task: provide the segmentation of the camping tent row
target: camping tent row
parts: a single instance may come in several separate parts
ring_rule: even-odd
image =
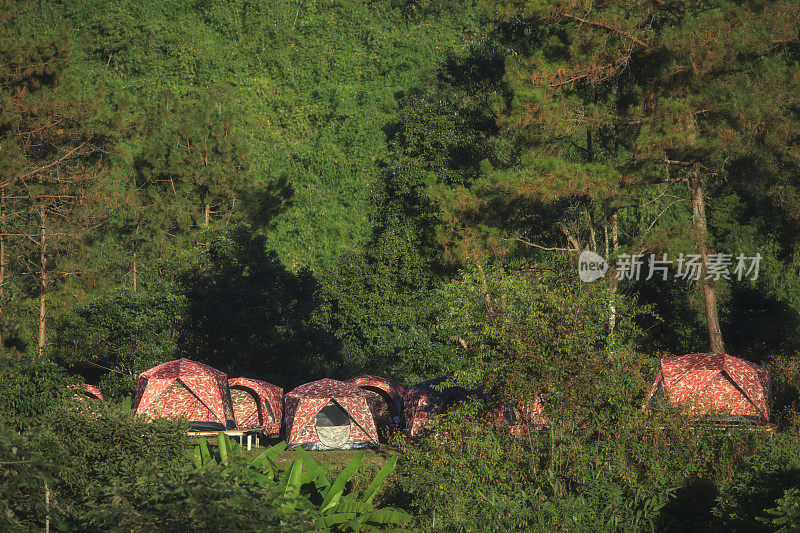
[[[281,388],[263,381],[246,378],[228,378],[224,373],[198,362],[181,359],[157,366],[140,375],[134,406],[138,413],[152,417],[187,418],[192,428],[201,430],[252,429],[275,435],[283,430],[289,446],[317,450],[356,448],[374,446],[392,431],[403,428],[410,437],[420,437],[430,432],[433,419],[469,397],[483,397],[483,392],[459,387],[443,387],[446,378],[430,380],[408,388],[382,377],[366,375],[343,381],[324,379],[300,386],[284,395]],[[769,372],[754,364],[726,354],[691,354],[661,359],[659,374],[642,407],[646,410],[661,400],[679,406],[693,418],[729,422],[769,423]],[[490,421],[516,435],[545,426],[547,421],[541,399],[537,397],[519,410],[501,406],[490,413]],[[96,387],[84,386],[80,391],[83,396],[102,397]]]
[[[282,417],[283,389],[263,381],[246,378],[228,378],[226,374],[207,365],[186,359],[180,359],[161,364],[142,373],[139,377],[134,404],[137,413],[152,417],[185,418],[192,429],[215,431],[238,428],[261,429],[267,433],[279,433]]]

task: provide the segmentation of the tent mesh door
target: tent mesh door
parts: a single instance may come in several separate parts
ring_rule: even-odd
[[[330,448],[338,448],[343,446],[348,442],[350,434],[350,416],[337,404],[331,400],[319,412],[316,416],[315,423],[318,437],[321,443]]]

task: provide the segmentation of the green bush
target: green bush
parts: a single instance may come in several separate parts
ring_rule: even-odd
[[[6,531],[23,530],[32,524],[43,525],[46,513],[45,506],[45,495],[47,483],[53,481],[48,474],[53,466],[48,461],[31,450],[28,441],[0,422],[0,530]]]
[[[55,410],[74,394],[68,385],[77,383],[75,379],[69,377],[63,369],[49,360],[24,354],[17,357],[0,357],[0,394],[0,410],[6,424],[20,432],[38,426],[42,420]]]
[[[386,461],[361,494],[349,486],[360,468],[365,455],[364,451],[357,452],[340,473],[334,476],[330,474],[330,465],[316,462],[310,454],[301,448],[296,451],[298,458],[282,469],[274,460],[286,447],[286,443],[282,442],[265,451],[249,463],[243,461],[242,449],[234,440],[221,433],[217,436],[217,447],[213,454],[205,439],[201,439],[193,454],[195,466],[199,469],[223,465],[227,474],[233,473],[239,483],[279,489],[277,503],[273,501],[272,505],[279,505],[282,512],[289,516],[298,509],[317,512],[316,527],[341,531],[357,531],[404,525],[411,520],[411,516],[400,510],[388,508],[379,509],[373,504],[381,486],[394,470],[398,459],[395,455]]]
[[[151,422],[131,411],[129,404],[117,404],[88,400],[82,402],[75,402],[56,411],[46,418],[39,429],[30,435],[32,445],[40,453],[57,463],[52,484],[53,495],[66,520],[79,520],[90,506],[90,500],[97,491],[116,486],[127,486],[132,490],[130,497],[141,501],[147,498],[155,487],[175,479],[185,463],[189,445],[184,422],[156,419]]]
[[[417,525],[425,529],[507,531],[531,527],[534,523],[531,499],[538,496],[536,487],[532,482],[536,478],[528,442],[513,438],[504,431],[496,431],[491,427],[476,420],[481,404],[474,403],[439,418],[436,429],[439,436],[413,443],[400,435],[395,440],[402,454],[399,464],[399,478],[395,489],[397,502],[404,502],[418,518]],[[536,435],[532,441],[537,454],[543,447],[540,436]]]
[[[309,509],[299,509],[292,513],[286,513],[281,510],[282,492],[277,486],[265,486],[241,482],[243,465],[238,464],[232,467],[219,466],[197,469],[186,466],[173,480],[153,471],[134,483],[116,484],[98,489],[93,496],[93,508],[81,519],[80,528],[97,531],[155,532],[198,531],[302,531],[320,530],[315,524],[319,514]]]
[[[140,372],[175,357],[177,328],[186,306],[186,300],[164,288],[135,292],[126,288],[121,288],[99,297],[69,313],[56,323],[56,338],[52,352],[54,358],[63,364],[96,374],[100,368],[114,370],[102,376],[101,387],[106,399],[132,396],[136,387],[136,377]]]
[[[800,530],[800,490],[794,488],[785,490],[783,497],[777,500],[775,508],[769,509],[766,511],[774,517],[770,520],[764,522],[780,528],[778,532],[783,533],[794,532]]]
[[[800,486],[800,443],[795,432],[776,434],[757,429],[698,426],[668,410],[648,416],[630,412],[600,432],[571,434],[558,425],[535,432],[530,437],[513,437],[479,419],[479,405],[468,405],[437,418],[433,436],[415,443],[401,437],[396,441],[402,453],[393,505],[405,505],[415,513],[419,528],[453,531],[552,530],[585,531],[679,531],[703,528],[713,531],[761,531],[786,526],[791,518],[791,495],[778,502],[785,490]]]

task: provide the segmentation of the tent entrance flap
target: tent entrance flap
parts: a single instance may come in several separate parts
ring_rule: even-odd
[[[350,435],[350,418],[346,411],[335,402],[331,400],[316,414],[315,424],[318,437],[321,443],[328,447],[335,448],[341,447],[348,442]]]

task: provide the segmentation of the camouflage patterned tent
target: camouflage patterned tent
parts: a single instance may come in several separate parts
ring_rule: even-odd
[[[347,383],[330,379],[323,379],[297,387],[285,395],[285,417],[286,439],[290,449],[300,446],[309,450],[347,449],[378,446],[377,431],[369,403],[367,393],[356,387]]]
[[[144,414],[151,417],[186,418],[193,429],[221,430],[233,428],[235,424],[227,377],[224,373],[206,365],[186,359],[180,359],[162,364],[143,372],[139,377],[134,407],[138,414]]]
[[[767,423],[770,417],[768,405],[770,393],[770,384],[768,371],[752,363],[727,354],[709,353],[699,353],[661,359],[659,373],[644,404],[643,409],[660,400],[666,400],[673,404],[681,406],[689,415],[716,421],[743,421],[759,423]]]
[[[84,383],[78,385],[73,385],[69,387],[76,391],[74,398],[82,401],[86,398],[92,398],[100,400],[104,400],[103,396],[101,392],[97,387]]]
[[[450,378],[441,377],[423,382],[407,390],[404,399],[404,405],[406,432],[410,437],[418,437],[424,435],[432,420],[438,415],[445,412],[449,407],[476,395],[482,396],[481,391],[475,391],[456,386],[441,388],[437,387]]]
[[[239,377],[241,378],[230,378],[228,382],[236,424],[236,428],[263,428],[267,434],[276,434],[280,432],[282,417],[283,389],[264,381]]]
[[[527,417],[527,426],[531,429],[540,429],[547,425],[548,421],[545,415],[541,397],[537,397],[534,403],[521,411],[519,409],[503,406],[493,411],[493,423],[497,426],[502,427],[506,427],[512,435],[519,436],[524,436],[526,433],[526,425],[524,421]]]
[[[403,427],[403,397],[406,391],[405,387],[388,379],[371,375],[362,375],[345,381],[365,391],[371,398],[371,404],[375,421],[378,427],[379,433],[384,434],[395,428]]]

